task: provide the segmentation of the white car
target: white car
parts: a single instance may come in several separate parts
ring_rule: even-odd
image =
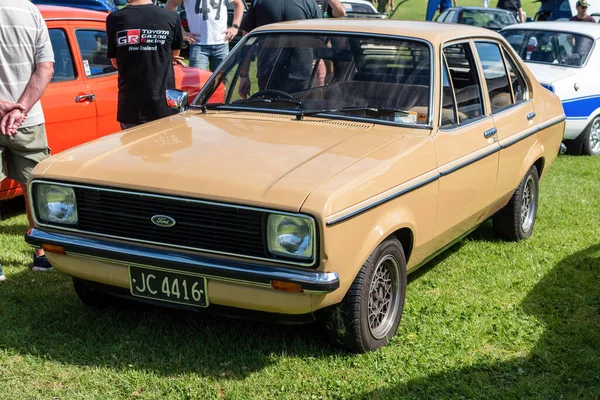
[[[377,18],[386,19],[388,14],[383,13],[379,13],[377,9],[370,0],[341,0],[341,4],[343,5],[347,12],[346,17],[353,18]]]
[[[600,36],[600,24],[581,22],[534,22],[530,23],[513,25],[505,28],[500,32],[519,54],[541,84],[558,95],[562,102],[567,119],[564,140],[568,154],[577,154],[600,155],[600,49],[598,43]]]

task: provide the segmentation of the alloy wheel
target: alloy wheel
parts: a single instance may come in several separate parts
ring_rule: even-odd
[[[398,309],[398,305],[400,300],[399,279],[399,262],[391,255],[386,255],[378,263],[373,274],[370,286],[368,306],[368,321],[371,334],[377,339],[384,338],[389,332],[394,323]]]

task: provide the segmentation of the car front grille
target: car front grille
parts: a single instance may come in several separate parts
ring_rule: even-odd
[[[114,190],[100,188],[74,187],[76,197],[79,221],[78,230],[88,233],[106,235],[114,237],[214,252],[262,258],[269,257],[266,248],[264,234],[266,212],[238,206],[220,205],[215,203],[143,193]],[[155,225],[152,221],[152,216],[165,215],[175,220],[175,225],[167,228]]]

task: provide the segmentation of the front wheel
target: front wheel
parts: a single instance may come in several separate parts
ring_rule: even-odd
[[[396,333],[403,311],[406,293],[407,278],[406,273],[406,263],[403,249],[401,243],[395,239],[389,239],[379,245],[363,265],[342,302],[334,311],[331,319],[326,325],[332,339],[350,351],[360,353],[375,350],[386,345]]]
[[[494,229],[497,235],[507,240],[514,241],[519,241],[527,238],[531,236],[535,223],[538,205],[539,185],[539,175],[536,167],[532,166],[527,173],[507,205],[496,214],[493,218],[493,223]]]
[[[585,131],[584,134],[582,153],[586,155],[595,156],[600,155],[600,116],[596,116],[588,126]]]

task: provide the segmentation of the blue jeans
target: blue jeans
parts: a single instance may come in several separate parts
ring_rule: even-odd
[[[225,44],[211,45],[191,44],[189,51],[189,63],[191,67],[199,68],[204,70],[209,69],[210,64],[210,71],[213,72],[221,63],[228,54],[229,52],[229,47],[228,43],[223,43]]]

